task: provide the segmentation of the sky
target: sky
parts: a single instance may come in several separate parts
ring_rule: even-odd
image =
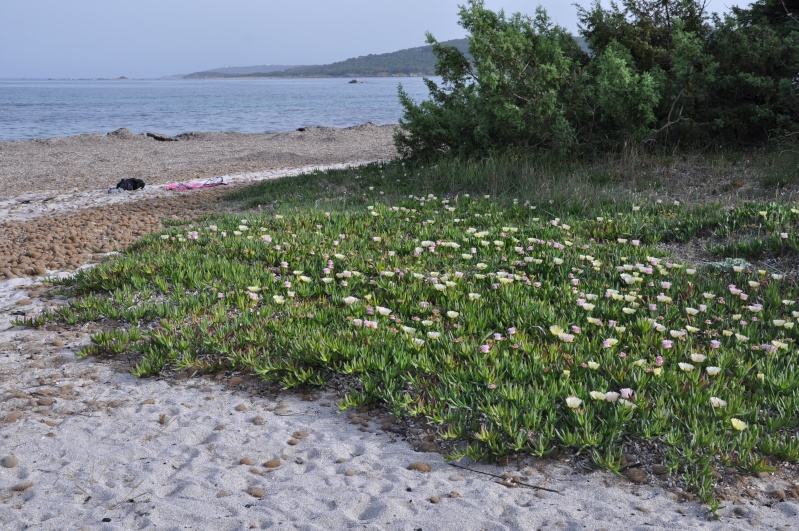
[[[154,78],[227,66],[325,64],[363,55],[389,52],[425,44],[425,32],[429,31],[440,41],[465,37],[465,31],[458,24],[458,4],[466,4],[464,0],[0,0],[0,78],[92,78],[105,77]],[[569,0],[485,0],[488,9],[533,14],[537,5],[543,6],[554,22],[577,33],[576,9]],[[752,2],[739,0],[708,0],[708,11],[724,13],[733,5],[746,7]],[[590,0],[575,0],[587,8]]]

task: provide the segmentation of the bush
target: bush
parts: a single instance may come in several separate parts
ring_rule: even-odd
[[[439,43],[428,34],[437,62],[436,73],[443,78],[440,86],[428,78],[429,99],[417,104],[400,87],[399,96],[405,112],[395,141],[401,154],[425,160],[447,153],[461,158],[482,157],[510,151],[515,154],[543,151],[557,154],[604,151],[635,143],[669,146],[705,146],[709,143],[737,146],[799,135],[799,1],[758,0],[748,9],[733,8],[731,15],[707,17],[700,0],[625,0],[606,9],[597,1],[587,10],[578,7],[582,35],[591,53],[585,53],[567,31],[552,24],[541,7],[533,18],[519,14],[508,16],[485,9],[483,0],[471,0],[460,9],[460,23],[469,33],[469,55]]]

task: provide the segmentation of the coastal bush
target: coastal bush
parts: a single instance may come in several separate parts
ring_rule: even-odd
[[[532,17],[487,10],[482,0],[471,0],[460,9],[460,25],[469,32],[469,59],[463,51],[438,43],[432,35],[427,36],[437,58],[436,72],[442,79],[440,85],[428,79],[429,99],[418,103],[410,99],[400,86],[399,98],[405,112],[395,141],[402,155],[428,161],[443,154],[476,158],[499,153],[551,152],[556,154],[595,153],[635,144],[668,147],[741,146],[796,138],[799,133],[799,8],[797,1],[757,0],[748,9],[736,8],[723,17],[709,17],[700,0],[627,0],[604,7],[596,0],[588,9],[577,8],[587,53],[567,31],[551,23],[542,7]]]

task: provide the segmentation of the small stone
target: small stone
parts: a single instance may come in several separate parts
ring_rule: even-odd
[[[3,420],[3,422],[7,423],[11,423],[15,422],[21,418],[23,414],[21,411],[13,411],[5,416]]]
[[[299,431],[295,431],[292,435],[294,438],[299,439],[303,439],[309,436],[309,432],[301,430]]]
[[[664,475],[668,474],[668,469],[665,465],[661,464],[656,464],[651,467],[651,469],[652,473],[656,475]]]
[[[646,482],[648,477],[646,471],[640,468],[632,468],[626,470],[625,474],[628,479],[634,483],[641,484]]]
[[[265,420],[264,418],[260,416],[257,416],[253,418],[252,423],[259,426],[262,425],[264,425],[266,421]]]
[[[782,501],[786,499],[786,493],[784,490],[780,489],[775,489],[768,492],[768,496],[775,500]]]
[[[18,458],[14,456],[6,456],[2,461],[2,466],[5,468],[13,468],[17,466],[18,466],[19,462]]]
[[[277,468],[281,466],[281,462],[280,459],[272,459],[264,463],[263,462],[263,467],[271,469]]]
[[[624,453],[623,456],[623,464],[627,465],[628,464],[633,464],[638,462],[638,457],[634,454],[628,453]]]
[[[416,452],[421,452],[432,453],[440,451],[440,447],[436,443],[427,441],[422,441],[416,448]]]
[[[459,474],[454,474],[449,477],[450,482],[451,481],[456,481],[456,482],[465,480],[464,479],[464,476],[463,476]]]
[[[289,445],[294,446],[299,444],[300,442],[300,440],[292,438],[293,439],[288,440],[287,443]]]
[[[30,481],[17,485],[12,488],[12,491],[18,492],[22,492],[27,490],[33,486],[35,484],[31,481]]]
[[[419,471],[425,473],[432,471],[432,467],[428,463],[422,462],[413,462],[408,467],[409,470],[414,470]]]
[[[738,506],[737,506],[733,508],[733,513],[736,517],[741,518],[742,518],[746,517],[748,513],[747,512],[745,508]]]
[[[219,424],[221,425],[217,425],[214,429],[214,431],[220,431],[224,430],[226,426],[223,424]]]
[[[256,487],[252,486],[254,487],[249,487],[246,492],[253,497],[258,498],[262,498],[265,494],[265,490],[261,487]]]
[[[224,498],[230,496],[230,493],[229,493],[225,491],[221,491],[216,494],[216,498]]]
[[[434,504],[437,504],[441,502],[441,497],[437,495],[435,495],[430,498],[430,502]]]
[[[354,470],[350,469],[345,472],[345,476],[350,477],[357,475],[357,472]]]
[[[20,306],[25,306],[33,304],[31,303],[33,302],[29,299],[26,298],[18,300],[16,304]]]
[[[251,468],[250,467],[249,472],[255,475],[261,476],[262,475],[261,470],[260,470],[256,468]]]
[[[240,385],[244,382],[243,378],[239,377],[234,377],[229,380],[229,386],[234,387],[236,387]]]
[[[644,505],[637,505],[636,504],[635,509],[644,514],[650,514],[652,511],[652,509]]]
[[[59,347],[63,347],[65,344],[66,343],[62,340],[57,339],[52,342],[53,346]]]
[[[239,464],[244,465],[252,465],[252,460],[248,457],[244,457],[240,459]]]
[[[389,431],[392,428],[393,424],[389,422],[383,422],[381,425],[381,430],[385,431]]]
[[[244,404],[238,404],[235,408],[236,411],[240,412],[247,411],[249,407]]]
[[[53,404],[54,403],[54,399],[49,397],[42,397],[37,400],[37,404],[40,406],[49,406]]]
[[[450,498],[460,498],[461,496],[461,494],[457,491],[454,490],[449,493]]]

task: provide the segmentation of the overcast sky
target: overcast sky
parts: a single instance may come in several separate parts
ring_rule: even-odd
[[[425,32],[430,30],[439,41],[466,36],[464,30],[457,25],[458,4],[464,4],[466,0],[0,0],[0,78],[74,78],[119,77],[151,78],[221,67],[266,64],[325,64],[371,53],[382,53],[423,45]],[[489,9],[532,14],[537,5],[543,5],[555,22],[577,33],[576,8],[567,0],[486,0]],[[709,0],[709,11],[724,12],[732,5],[747,6],[752,2],[740,0]],[[577,0],[580,5],[589,6],[589,0]]]

